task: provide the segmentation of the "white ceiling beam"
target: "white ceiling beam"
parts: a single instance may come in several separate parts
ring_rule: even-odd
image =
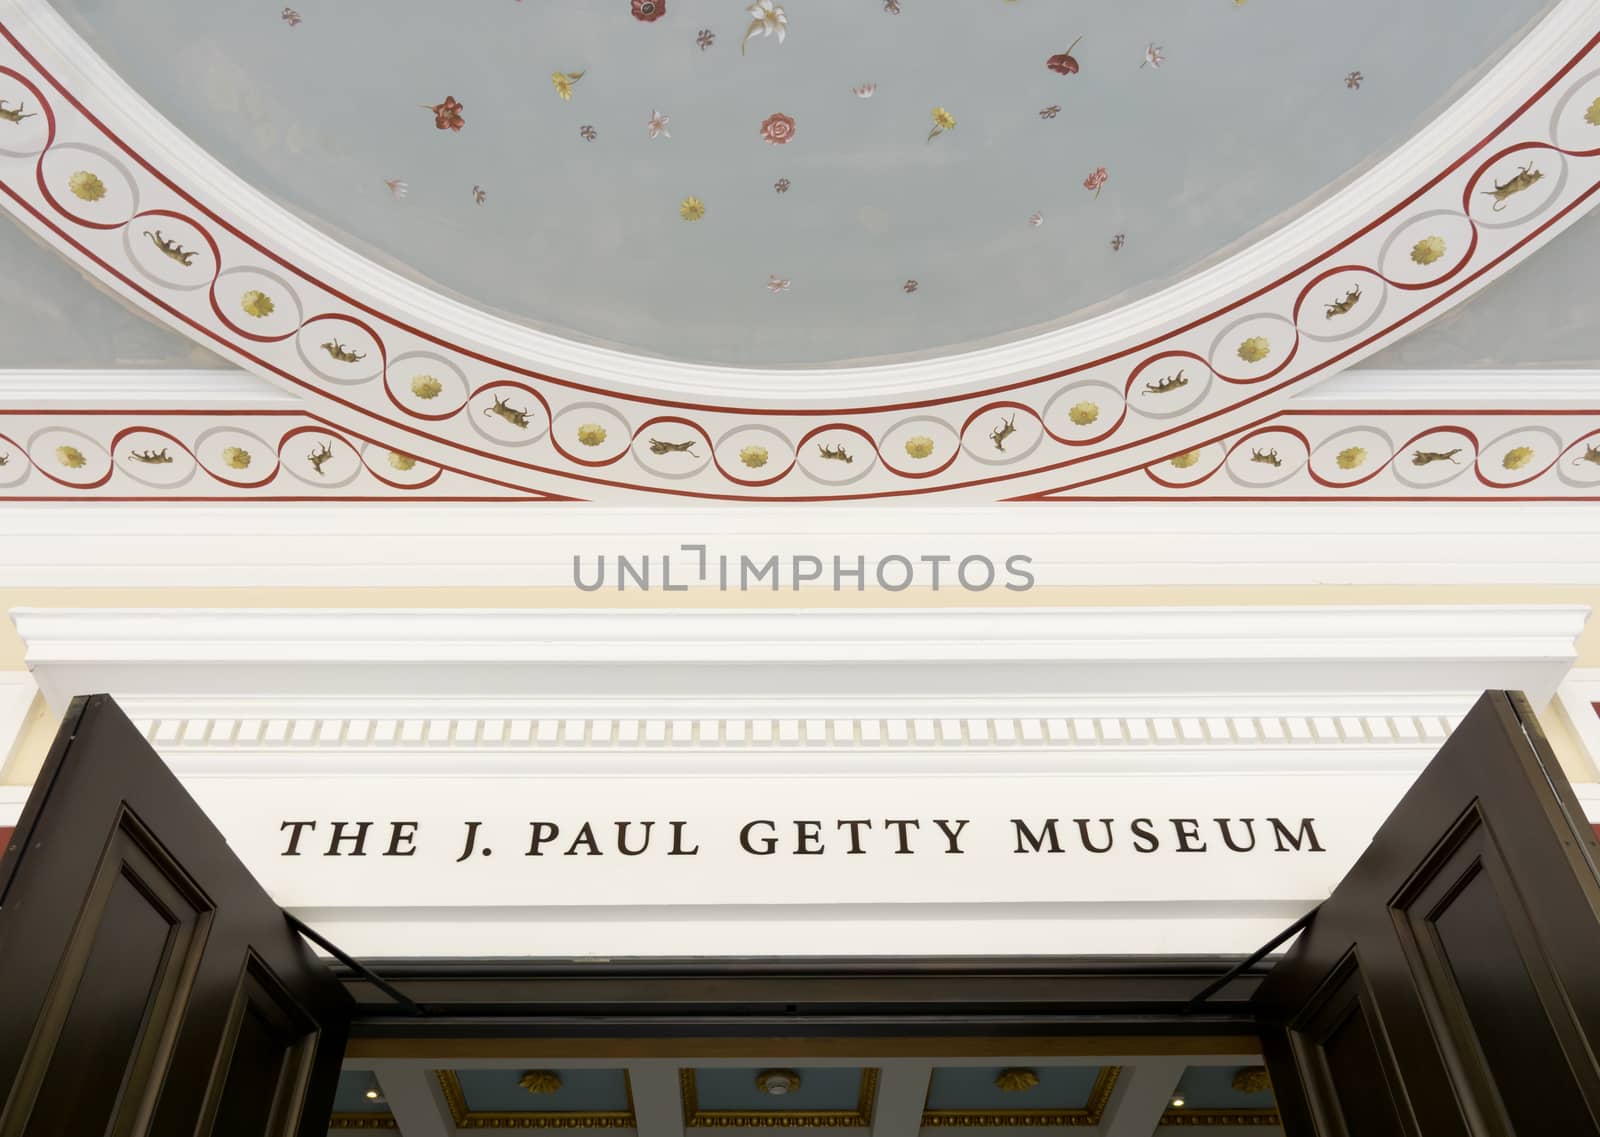
[[[400,1137],[454,1137],[456,1130],[449,1116],[433,1071],[417,1063],[372,1059],[362,1061],[361,1065],[374,1073],[396,1123]]]
[[[628,1072],[637,1126],[637,1137],[683,1137],[684,1132],[682,1099],[676,1063],[646,1062],[629,1065]]]
[[[915,1061],[881,1065],[877,1100],[873,1120],[871,1137],[917,1137],[921,1130],[921,1121],[926,1104],[933,1067],[932,1063]]]
[[[1149,1057],[1123,1066],[1111,1099],[1101,1120],[1098,1131],[1105,1137],[1149,1137],[1153,1134],[1190,1059],[1185,1057]]]

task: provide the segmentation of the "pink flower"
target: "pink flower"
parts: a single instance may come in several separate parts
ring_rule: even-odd
[[[1081,40],[1081,35],[1065,52],[1053,55],[1047,59],[1047,68],[1054,72],[1064,75],[1069,75],[1078,73],[1080,69],[1079,63],[1071,53]]]
[[[645,22],[653,22],[663,16],[667,10],[665,0],[631,0],[631,12],[635,19]]]
[[[1095,196],[1098,197],[1101,189],[1108,180],[1108,170],[1103,166],[1098,168],[1086,178],[1083,184],[1086,189],[1095,191]]]
[[[457,101],[451,96],[447,96],[445,100],[439,104],[426,106],[422,109],[430,109],[435,115],[435,124],[437,129],[459,132],[465,126],[462,114],[465,105]]]
[[[781,113],[775,113],[762,122],[760,133],[771,145],[779,145],[786,144],[791,138],[795,130],[795,120],[791,117]]]

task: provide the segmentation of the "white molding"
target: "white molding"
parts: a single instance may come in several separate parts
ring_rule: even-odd
[[[489,314],[429,289],[344,247],[226,169],[163,117],[106,64],[44,0],[4,0],[0,16],[120,136],[134,140],[162,169],[200,199],[248,223],[278,253],[332,281],[360,283],[354,290],[383,310],[402,313],[425,327],[444,328],[492,355],[537,361],[540,368],[578,380],[621,390],[807,403],[915,394],[921,398],[1057,370],[1066,359],[1090,358],[1190,319],[1327,249],[1404,192],[1466,151],[1587,41],[1600,13],[1597,0],[1563,0],[1476,83],[1416,135],[1306,213],[1242,251],[1162,291],[1076,325],[995,347],[929,360],[869,366],[784,370],[764,370],[682,364],[574,342]]]
[[[146,410],[179,409],[210,409],[232,411],[295,408],[301,406],[301,399],[242,369],[127,369],[10,369],[0,370],[0,409],[102,409],[124,407]]]
[[[1028,556],[1036,588],[1243,585],[1600,585],[1600,534],[1596,505],[1580,503],[1158,503],[1081,503],[999,507],[725,507],[634,509],[526,503],[418,504],[409,502],[213,505],[78,502],[70,510],[46,503],[0,505],[6,551],[0,562],[0,588],[495,587],[574,589],[574,557],[590,581],[601,556],[614,567],[606,589],[593,598],[615,597],[615,557],[653,558],[657,593],[663,557],[673,557],[675,581],[704,596],[717,594],[716,574],[703,583],[683,570],[699,558],[683,546],[704,543],[709,558],[779,558],[783,596],[790,597],[795,558],[809,556],[850,565],[864,557],[869,594],[883,595],[872,583],[883,558],[987,555],[1000,567],[1010,555]],[[848,600],[852,583],[836,594],[829,579],[803,586],[799,595]],[[990,595],[1025,602],[1029,593],[1004,594],[1004,571]],[[957,597],[980,599],[947,582],[944,589]],[[915,587],[932,583],[924,564]]]
[[[1580,783],[1573,786],[1576,795],[1585,812],[1587,818],[1592,824],[1600,825],[1600,784],[1592,783]]]
[[[1359,411],[1373,409],[1438,410],[1494,409],[1499,410],[1569,409],[1600,410],[1600,369],[1516,369],[1394,370],[1349,368],[1310,388],[1297,393],[1286,406],[1286,411],[1311,408]]]
[[[9,785],[0,785],[0,827],[14,827],[20,818],[23,807],[31,790],[31,786]]]
[[[0,671],[0,772],[5,769],[26,725],[28,714],[39,690],[32,675],[25,672],[12,672]]]
[[[1558,688],[1557,697],[1585,753],[1591,770],[1600,773],[1600,716],[1594,708],[1600,701],[1600,668],[1585,668],[1572,670]]]

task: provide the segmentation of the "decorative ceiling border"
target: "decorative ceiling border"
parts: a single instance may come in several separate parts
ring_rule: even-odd
[[[0,83],[38,109],[6,135],[0,182],[9,207],[71,257],[189,334],[298,390],[310,410],[347,430],[388,432],[407,453],[511,485],[561,485],[564,497],[656,495],[727,500],[845,500],[939,493],[991,498],[1049,494],[1072,466],[1078,483],[1100,481],[1241,430],[1280,408],[1296,388],[1460,299],[1577,217],[1600,183],[1600,127],[1586,113],[1600,94],[1600,67],[1592,66],[1600,3],[1566,0],[1438,122],[1326,204],[1253,249],[1174,291],[1098,321],[992,352],[859,372],[762,373],[750,406],[693,402],[691,374],[715,373],[583,349],[453,305],[342,250],[225,172],[126,89],[41,0],[9,0],[0,48]],[[849,373],[864,394],[830,408],[815,394]],[[889,388],[924,396],[881,402]],[[1230,300],[1221,300],[1218,271],[1228,274]]]
[[[1099,1126],[1123,1068],[1114,1064],[1099,1068],[1084,1106],[1075,1108],[997,1109],[924,1109],[920,1123],[924,1128],[959,1127],[1028,1127]]]

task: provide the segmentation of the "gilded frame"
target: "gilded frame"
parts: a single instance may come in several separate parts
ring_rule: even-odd
[[[454,1125],[458,1129],[613,1129],[638,1128],[630,1078],[624,1069],[624,1081],[627,1097],[626,1111],[476,1111],[468,1109],[458,1077],[453,1069],[441,1069],[434,1072],[439,1082]]]
[[[969,1110],[965,1109],[924,1110],[920,1124],[925,1127],[1043,1127],[1094,1126],[1099,1124],[1121,1072],[1121,1066],[1105,1066],[1100,1068],[1085,1106],[1080,1109]]]
[[[854,1110],[809,1111],[763,1111],[757,1112],[702,1110],[699,1105],[694,1068],[682,1068],[679,1073],[684,1124],[686,1128],[780,1127],[785,1128],[871,1128],[880,1072],[878,1068],[862,1069],[857,1105]]]
[[[1163,1113],[1159,1123],[1162,1126],[1281,1126],[1280,1113],[1275,1109],[1206,1109],[1170,1108]]]
[[[335,1113],[330,1118],[328,1128],[340,1130],[398,1130],[398,1124],[391,1114]]]

